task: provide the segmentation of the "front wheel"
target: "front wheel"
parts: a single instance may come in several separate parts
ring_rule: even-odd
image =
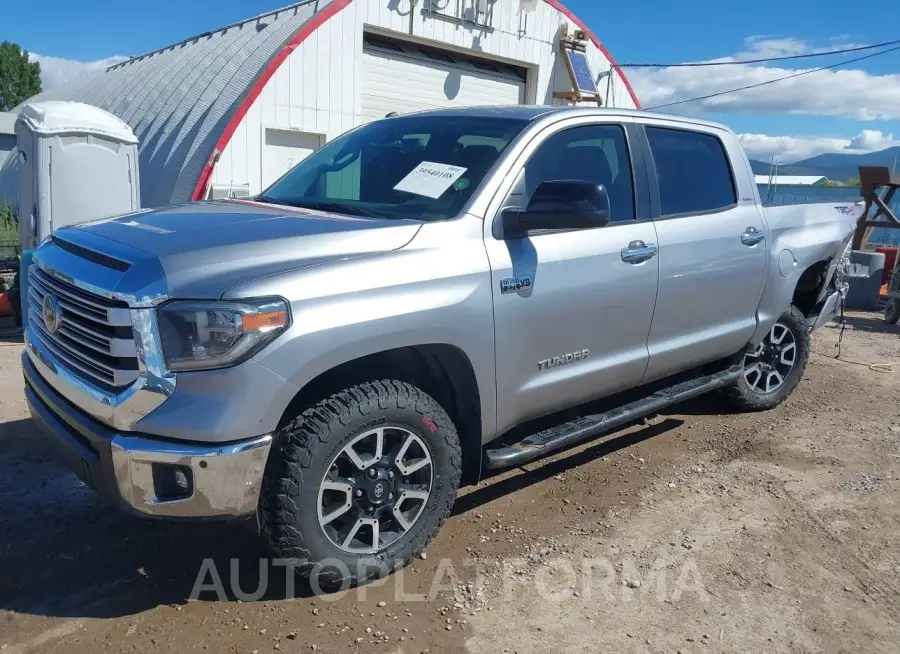
[[[260,507],[264,532],[278,555],[288,560],[302,576],[315,576],[324,588],[352,586],[386,575],[421,553],[450,514],[461,477],[461,449],[456,429],[442,406],[421,390],[401,381],[383,380],[347,388],[307,410],[281,430],[265,477]]]
[[[742,353],[740,363],[743,367],[742,374],[734,384],[725,389],[725,395],[734,408],[741,411],[760,411],[774,408],[788,398],[802,378],[810,354],[810,336],[803,314],[792,305],[776,322],[762,341],[754,350]]]

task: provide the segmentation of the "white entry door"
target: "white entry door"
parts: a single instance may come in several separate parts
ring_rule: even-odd
[[[266,189],[295,165],[317,150],[324,144],[323,135],[297,131],[274,128],[264,128],[264,144],[262,154],[262,190]]]
[[[446,107],[474,105],[516,105],[525,103],[525,71],[503,63],[469,57],[452,52],[433,49],[373,36],[366,36],[363,52],[362,111],[363,122],[384,118],[390,112],[405,113]]]

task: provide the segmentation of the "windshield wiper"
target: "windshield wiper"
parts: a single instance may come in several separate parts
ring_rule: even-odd
[[[335,202],[283,202],[283,204],[298,208],[303,208],[326,212],[341,213],[350,215],[374,218],[382,218],[391,217],[380,213],[361,207]]]
[[[265,195],[261,194],[254,197],[255,201],[271,204],[303,209],[309,209],[326,212],[341,213],[349,215],[373,218],[386,219],[399,218],[399,216],[378,212],[362,207],[337,202],[303,201],[277,200]]]
[[[272,204],[286,206],[291,206],[286,203],[262,194],[257,195],[257,196],[250,198],[255,201],[268,204]]]

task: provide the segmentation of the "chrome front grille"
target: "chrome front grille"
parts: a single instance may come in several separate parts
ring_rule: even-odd
[[[29,269],[29,324],[44,346],[69,367],[71,372],[102,388],[115,389],[129,386],[139,377],[138,360],[131,319],[131,312],[125,302],[111,299],[89,292],[32,265]],[[50,330],[43,314],[44,298],[49,295],[59,308],[59,321],[54,330]]]

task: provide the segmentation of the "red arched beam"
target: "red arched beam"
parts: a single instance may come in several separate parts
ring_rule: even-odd
[[[216,155],[223,153],[237,128],[267,83],[290,54],[323,24],[350,4],[353,0],[334,0],[327,7],[314,16],[301,28],[295,34],[269,62],[249,91],[242,99],[217,142],[212,154],[201,172],[193,194],[192,200],[201,200],[206,191],[215,162]],[[631,85],[610,53],[592,31],[558,0],[544,0],[552,7],[563,14],[588,35],[592,41],[604,55],[621,78],[636,107],[640,110],[640,103]]]
[[[230,141],[237,128],[246,115],[253,103],[259,96],[265,86],[281,65],[290,55],[299,46],[314,32],[332,17],[348,6],[352,0],[334,0],[328,6],[314,16],[296,32],[293,36],[269,62],[249,91],[242,99],[217,142],[211,155],[201,173],[193,194],[192,200],[201,200],[206,191],[207,186],[214,167],[216,155],[222,153]]]

